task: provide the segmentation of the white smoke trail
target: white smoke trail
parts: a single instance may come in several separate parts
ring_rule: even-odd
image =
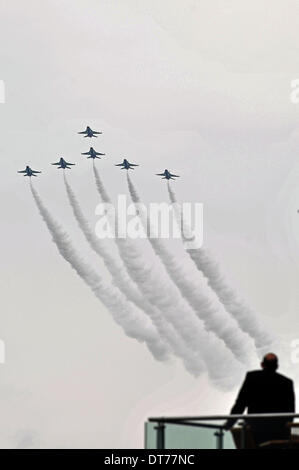
[[[205,330],[200,319],[197,318],[194,312],[182,297],[176,286],[172,282],[169,278],[163,266],[156,267],[148,264],[144,258],[142,253],[129,238],[116,238],[115,240],[121,256],[130,275],[137,284],[142,293],[148,298],[150,302],[163,312],[164,316],[171,323],[190,349],[195,357],[200,361],[200,357],[204,360],[210,377],[214,384],[220,387],[229,388],[235,385],[239,382],[241,376],[244,372],[243,368],[221,341],[212,333]],[[100,196],[104,198],[99,188],[103,188],[103,183],[99,182],[100,176],[94,167],[94,172]]]
[[[191,356],[189,351],[185,348],[184,343],[181,338],[176,332],[172,325],[167,323],[158,309],[154,306],[141,294],[136,285],[128,274],[121,261],[117,261],[110,253],[105,246],[92,230],[82,211],[77,199],[64,173],[64,180],[69,201],[78,224],[90,246],[103,260],[115,283],[127,298],[147,314],[151,318],[153,323],[156,327],[161,336],[170,347],[173,353],[184,360],[186,356],[190,356],[189,360],[185,365],[189,372],[197,376],[199,372],[196,361]],[[100,187],[104,188],[99,178],[97,178]],[[109,202],[109,198],[106,192],[106,202]]]
[[[95,178],[96,185],[98,192],[101,197],[102,201],[105,203],[111,204],[112,203],[111,199],[108,194],[103,183],[95,166],[94,160],[93,162],[93,170]]]
[[[193,351],[186,345],[184,340],[174,327],[171,321],[168,320],[163,313],[163,310],[159,309],[156,304],[151,301],[151,297],[144,294],[144,289],[140,289],[140,283],[143,278],[143,283],[147,283],[147,276],[148,272],[144,260],[142,268],[132,266],[132,260],[134,259],[138,265],[139,260],[135,245],[131,244],[127,246],[125,241],[117,238],[115,240],[120,255],[124,262],[128,273],[131,279],[138,287],[141,293],[146,313],[151,317],[153,322],[156,326],[161,335],[171,347],[174,354],[182,359],[186,369],[193,375],[197,376],[203,372],[205,367],[200,358],[198,352]],[[93,165],[93,170],[97,189],[104,203],[112,204],[111,200],[105,188],[95,165]],[[148,288],[150,288],[150,279],[148,279]],[[149,303],[151,309],[146,308]]]
[[[123,329],[127,335],[141,342],[145,342],[147,346],[155,358],[159,360],[165,360],[167,357],[167,351],[156,329],[146,315],[132,304],[127,301],[120,291],[116,287],[105,284],[100,276],[85,262],[80,257],[78,253],[72,244],[68,235],[55,220],[43,203],[40,197],[30,181],[30,187],[34,199],[41,216],[46,224],[54,242],[60,254],[71,266],[112,314],[114,319]]]
[[[252,345],[248,336],[241,331],[237,323],[226,311],[213,292],[199,279],[194,280],[186,270],[170,252],[161,239],[153,236],[154,229],[149,218],[146,214],[142,214],[141,206],[142,202],[133,183],[127,173],[128,185],[131,197],[133,202],[138,205],[142,220],[144,225],[150,229],[150,236],[148,238],[155,252],[160,258],[173,282],[177,285],[182,295],[193,309],[196,314],[204,323],[206,329],[213,331],[217,336],[223,340],[226,346],[230,349],[237,359],[245,364],[249,365],[251,361],[252,352]]]
[[[91,228],[87,220],[84,215],[72,188],[67,180],[65,173],[64,176],[64,181],[69,202],[73,211],[76,220],[81,230],[90,246],[96,254],[102,258],[106,267],[112,276],[114,282],[117,286],[129,300],[136,304],[139,308],[143,309],[143,299],[136,285],[132,281],[120,260],[116,260],[110,253],[104,243],[99,239]]]
[[[253,338],[258,354],[264,354],[275,344],[276,340],[272,335],[267,332],[257,317],[256,313],[250,308],[244,302],[235,291],[227,282],[220,268],[218,263],[207,250],[202,247],[197,249],[185,249],[194,263],[198,270],[202,272],[207,279],[210,286],[215,292],[227,311],[235,318],[241,329]],[[191,233],[191,229],[187,226],[180,213],[178,215],[180,222],[182,236],[183,240],[190,237]],[[176,197],[168,182],[168,191],[170,200],[173,204],[177,204]]]

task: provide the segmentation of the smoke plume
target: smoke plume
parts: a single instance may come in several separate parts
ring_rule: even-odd
[[[169,346],[172,352],[180,358],[184,359],[189,353],[184,345],[184,343],[171,324],[167,323],[164,319],[160,311],[154,306],[142,295],[137,286],[128,274],[121,261],[117,261],[109,252],[107,248],[95,234],[92,230],[84,215],[77,199],[69,183],[64,174],[64,180],[69,201],[78,224],[90,246],[98,256],[102,258],[107,268],[112,276],[114,282],[127,298],[147,314],[151,318],[153,323],[156,327],[161,336]],[[189,361],[185,364],[189,371],[194,375],[198,375],[199,371],[196,363],[191,356]],[[97,175],[98,188],[103,189],[103,185],[98,174]],[[106,202],[109,202],[109,196],[104,191]],[[192,366],[189,366],[190,361]]]
[[[162,261],[169,275],[196,314],[204,323],[206,329],[213,331],[217,336],[223,340],[226,346],[230,349],[237,359],[248,365],[250,364],[252,349],[249,338],[241,331],[237,323],[225,310],[223,306],[216,298],[214,292],[210,292],[206,285],[199,279],[194,280],[187,271],[172,254],[161,239],[154,235],[154,229],[148,216],[144,215],[143,218],[141,214],[144,223],[150,230],[149,240],[155,252]],[[127,178],[130,194],[133,202],[140,205],[142,202],[128,174]]]
[[[30,181],[30,186],[33,197],[40,214],[44,221],[60,254],[71,266],[81,278],[91,289],[111,313],[114,319],[123,329],[127,335],[141,342],[145,342],[154,357],[159,360],[165,360],[167,357],[167,351],[156,329],[148,318],[138,309],[132,304],[127,301],[117,287],[105,284],[99,275],[85,262],[81,259],[79,254],[73,246],[69,236],[54,219],[42,201],[36,190]]]
[[[193,261],[198,270],[202,272],[207,279],[210,286],[214,291],[225,308],[238,323],[241,329],[253,338],[258,354],[266,353],[275,343],[275,339],[265,330],[254,311],[242,300],[236,292],[227,282],[217,262],[207,250],[202,247],[198,249],[188,249],[186,250],[190,257]],[[182,234],[182,238],[189,238],[191,234],[191,229],[186,224],[182,217],[182,214],[178,214],[180,221],[181,230]],[[170,200],[173,204],[177,204],[176,195],[168,182],[168,191]]]
[[[202,359],[208,371],[210,378],[217,386],[224,387],[230,387],[236,384],[240,380],[240,376],[243,372],[243,368],[221,341],[212,333],[205,330],[201,320],[194,313],[194,312],[182,297],[177,288],[169,278],[167,273],[161,264],[158,266],[148,263],[144,258],[142,252],[130,238],[116,238],[115,240],[122,259],[127,269],[129,274],[136,283],[145,297],[162,312],[164,316],[173,326],[191,352],[191,357],[197,361],[199,367],[202,367]],[[94,169],[97,185],[99,193],[102,198],[106,197],[106,202],[111,200],[109,199],[101,181],[99,182],[99,175],[95,167]]]

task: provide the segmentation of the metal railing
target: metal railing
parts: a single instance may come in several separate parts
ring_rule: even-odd
[[[225,428],[224,424],[213,424],[203,422],[205,421],[215,421],[231,419],[241,420],[241,449],[245,449],[246,429],[247,424],[246,420],[259,419],[263,418],[267,419],[280,418],[291,418],[289,419],[299,418],[299,414],[293,413],[263,413],[258,414],[249,414],[219,415],[177,417],[152,417],[148,419],[148,422],[157,424],[154,428],[156,431],[156,449],[165,449],[165,438],[166,426],[167,424],[188,426],[192,427],[207,428],[214,429],[215,431],[214,435],[216,439],[216,449],[223,449],[223,443]]]

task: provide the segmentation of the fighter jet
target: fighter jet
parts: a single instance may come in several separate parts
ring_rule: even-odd
[[[87,130],[80,132],[77,133],[80,134],[84,134],[84,137],[88,137],[92,138],[93,137],[97,137],[98,134],[102,134],[102,132],[93,131],[88,125],[86,129]]]
[[[135,166],[139,166],[139,165],[127,162],[129,161],[125,159],[124,159],[122,163],[114,165],[116,166],[123,167],[120,169],[127,169],[125,170],[134,169]]]
[[[168,180],[173,179],[179,177],[179,175],[171,174],[166,168],[164,172],[165,173],[157,174],[155,175],[164,177],[161,179],[166,179]]]
[[[29,176],[29,177],[33,176],[37,176],[36,173],[40,173],[42,172],[33,170],[28,166],[26,166],[25,170],[19,171],[17,172],[20,173],[24,173],[24,176]]]
[[[61,157],[59,161],[60,162],[54,163],[51,164],[53,165],[57,165],[58,167],[56,168],[61,169],[61,168],[64,169],[72,169],[68,166],[72,165],[70,166],[76,165],[68,162],[67,162]]]
[[[94,158],[92,159],[98,158],[100,159],[99,155],[102,156],[106,155],[103,153],[96,152],[93,147],[90,147],[90,150],[88,152],[82,153],[80,154],[83,155],[90,155],[86,158]]]

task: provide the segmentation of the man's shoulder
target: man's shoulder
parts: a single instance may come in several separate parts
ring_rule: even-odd
[[[263,370],[255,370],[247,372],[247,376],[246,376],[248,379],[260,377],[263,375]]]
[[[282,381],[291,385],[292,383],[293,385],[293,380],[279,373],[276,373],[276,374],[279,378]]]
[[[261,369],[260,370],[256,370],[250,371],[247,373],[247,379],[251,380],[252,379],[258,379],[264,377],[265,372]],[[293,384],[293,381],[289,378],[279,373],[275,372],[274,374],[276,379],[280,381],[290,385]]]

